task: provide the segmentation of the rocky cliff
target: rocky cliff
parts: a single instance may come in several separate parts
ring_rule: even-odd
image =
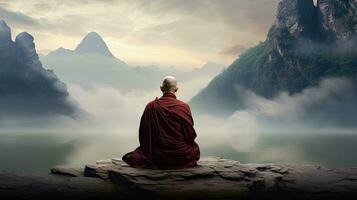
[[[299,93],[307,87],[315,86],[323,79],[329,77],[346,77],[355,80],[357,73],[357,14],[357,0],[318,0],[316,7],[312,0],[282,0],[279,4],[275,22],[270,29],[266,40],[255,47],[242,54],[230,67],[211,81],[212,82],[190,101],[194,109],[199,112],[230,114],[246,106],[242,94],[242,90],[251,90],[256,94],[268,98],[273,98],[283,91],[293,94]]]
[[[94,164],[89,164],[84,168],[80,167],[58,166],[51,169],[52,174],[42,175],[20,176],[8,173],[0,173],[0,198],[5,199],[71,199],[75,198],[84,199],[262,199],[355,199],[357,195],[357,168],[328,169],[320,166],[312,165],[297,165],[277,163],[261,164],[243,164],[237,161],[215,157],[205,157],[200,160],[197,167],[177,170],[156,170],[132,168],[119,159],[112,159],[99,161]]]
[[[35,49],[34,38],[29,34],[25,32],[19,34],[13,42],[10,29],[5,22],[0,20],[0,98],[0,118],[16,117],[18,119],[22,116],[24,117],[29,116],[34,117],[47,115],[74,115],[77,110],[77,108],[72,100],[70,100],[70,96],[64,83],[60,81],[53,71],[47,70],[43,68]]]

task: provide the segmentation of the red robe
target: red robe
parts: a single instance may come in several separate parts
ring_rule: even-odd
[[[133,151],[124,155],[122,159],[127,163],[133,167],[137,167],[159,169],[171,169],[191,167],[195,166],[200,157],[200,151],[198,145],[195,143],[196,133],[193,126],[194,124],[189,105],[179,100],[177,100],[175,95],[171,93],[165,93],[161,98],[157,98],[149,103],[147,105],[141,118],[139,132],[139,138],[140,146]]]

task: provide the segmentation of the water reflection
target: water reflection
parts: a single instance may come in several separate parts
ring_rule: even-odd
[[[63,134],[28,134],[1,134],[0,145],[0,170],[5,170],[20,173],[26,173],[47,172],[53,165],[69,165],[82,166],[93,161],[106,158],[119,157],[128,151],[136,147],[137,143],[137,134],[104,133],[88,134],[72,134],[64,136]],[[209,146],[200,142],[202,156],[212,155],[239,160],[244,163],[251,162],[257,163],[268,162],[286,162],[300,164],[318,164],[330,167],[346,167],[357,166],[357,159],[355,155],[357,148],[357,135],[327,135],[305,134],[301,135],[297,134],[292,135],[286,134],[261,134],[257,139],[255,145],[251,148],[244,151],[234,148],[234,146],[224,145]]]
[[[279,162],[286,162],[296,164],[316,164],[328,167],[353,167],[357,166],[357,157],[355,152],[357,151],[357,135],[351,134],[347,135],[335,134],[337,135],[318,134],[320,135],[310,134],[312,135],[304,134],[299,135],[297,134],[263,134],[258,137],[254,147],[247,151],[238,151],[232,147],[226,146],[227,145],[203,149],[202,154],[205,155],[215,155],[235,159],[245,163],[253,162],[254,163]]]
[[[61,163],[65,163],[68,157],[75,151],[76,145],[76,140],[63,140],[57,137],[48,136],[44,135],[32,134],[27,134],[23,135],[19,134],[1,134],[0,145],[0,170],[21,173],[44,172],[48,171],[51,166]]]

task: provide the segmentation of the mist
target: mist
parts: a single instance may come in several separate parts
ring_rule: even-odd
[[[331,130],[353,130],[357,124],[357,109],[353,106],[357,100],[357,90],[354,82],[346,78],[329,78],[321,81],[317,86],[307,88],[300,93],[294,95],[290,95],[286,92],[282,92],[273,99],[267,99],[256,95],[251,91],[242,89],[237,86],[237,91],[244,99],[247,108],[243,110],[239,110],[229,117],[219,117],[211,115],[200,115],[193,113],[196,123],[197,129],[204,134],[215,127],[222,132],[230,133],[239,132],[274,132],[278,131],[285,132],[309,132]],[[88,118],[76,121],[80,130],[89,131],[100,131],[104,130],[112,132],[130,130],[137,132],[137,126],[144,108],[149,101],[161,96],[161,92],[159,88],[160,83],[157,83],[157,90],[135,90],[128,92],[122,92],[112,87],[106,86],[97,86],[92,89],[85,89],[79,85],[73,84],[69,84],[69,90],[73,97],[89,114]],[[177,95],[180,100],[187,101],[199,91],[203,81],[204,82],[209,80],[203,76],[201,80],[192,80],[181,83]],[[90,124],[81,124],[90,122]],[[208,127],[206,131],[204,127]]]
[[[243,96],[247,106],[245,110],[239,110],[229,117],[193,114],[197,136],[197,141],[201,149],[202,156],[212,155],[236,159],[245,162],[273,162],[312,163],[322,164],[330,166],[352,166],[356,164],[353,158],[348,156],[355,151],[356,131],[357,108],[353,106],[357,99],[356,87],[353,81],[343,78],[330,78],[322,81],[317,86],[308,88],[300,93],[293,95],[283,92],[273,99],[266,99],[240,87],[236,87],[239,94]],[[2,136],[10,141],[15,141],[13,148],[6,151],[16,153],[21,145],[27,144],[32,148],[46,148],[51,141],[56,148],[65,150],[66,156],[61,154],[61,160],[54,160],[41,168],[56,164],[82,165],[105,158],[120,157],[125,153],[132,150],[139,145],[138,140],[138,131],[141,114],[149,101],[161,96],[159,88],[160,83],[157,83],[157,90],[134,90],[127,92],[120,91],[116,88],[103,85],[99,85],[89,88],[76,84],[68,84],[68,91],[81,108],[86,111],[86,115],[76,119],[65,117],[34,119],[27,123],[12,122],[1,126]],[[187,102],[212,78],[203,75],[199,78],[179,82],[179,90],[176,97]],[[35,147],[29,139],[32,134],[37,138]],[[52,161],[46,155],[41,155],[46,162]],[[328,159],[324,159],[327,153],[332,156]],[[32,154],[31,159],[41,159]],[[66,149],[68,145],[72,147],[70,151]],[[342,160],[340,154],[346,155]],[[37,169],[29,169],[30,173]],[[7,147],[11,146],[6,141]],[[45,144],[40,145],[41,141]]]
[[[353,106],[357,99],[356,87],[351,80],[342,78],[324,79],[318,86],[305,89],[302,93],[291,96],[284,92],[272,100],[266,99],[246,90],[237,90],[243,96],[248,105],[247,109],[237,111],[229,117],[220,117],[209,115],[198,115],[194,113],[195,126],[198,136],[197,141],[203,149],[225,146],[233,149],[238,152],[250,152],[256,150],[261,138],[269,135],[298,136],[307,137],[325,135],[348,135],[356,133],[355,129],[357,116],[357,109]],[[117,157],[138,145],[138,129],[140,118],[144,108],[148,102],[161,95],[159,89],[150,91],[133,91],[124,93],[110,87],[97,87],[92,90],[86,90],[77,85],[70,85],[69,90],[73,96],[89,114],[89,118],[69,125],[69,131],[74,130],[90,137],[100,137],[103,141],[102,145],[107,146],[108,142],[117,147],[116,153]],[[177,95],[179,99],[187,101],[199,91],[202,82],[194,80],[181,84]],[[275,152],[279,150],[271,149],[263,154],[265,159],[273,155],[276,160],[288,158],[294,158],[295,150]],[[94,148],[90,151],[95,152],[99,150]],[[101,142],[95,139],[95,143]]]
[[[255,147],[258,136],[263,135],[276,134],[306,136],[316,135],[355,134],[357,122],[357,109],[354,105],[357,100],[356,86],[351,80],[343,78],[330,78],[322,81],[318,86],[307,88],[301,93],[290,95],[286,92],[283,92],[274,99],[268,99],[255,95],[253,92],[237,87],[237,91],[243,96],[245,101],[248,106],[246,109],[237,111],[228,118],[204,115],[195,116],[196,122],[196,128],[200,134],[200,138],[206,145],[215,145],[220,142],[222,144],[229,144],[234,148],[241,151],[248,151]]]

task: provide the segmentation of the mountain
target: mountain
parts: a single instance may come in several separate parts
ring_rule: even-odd
[[[66,49],[62,47],[59,48],[53,51],[48,54],[50,56],[67,56],[74,55],[74,51],[70,50],[71,49]]]
[[[243,91],[249,90],[260,96],[271,99],[283,91],[287,91],[291,95],[301,92],[308,87],[319,85],[321,80],[330,77],[346,77],[356,81],[357,69],[357,0],[318,0],[315,7],[313,0],[284,0],[279,3],[275,22],[270,29],[266,40],[245,52],[225,70],[211,81],[208,86],[199,92],[190,102],[194,110],[201,113],[211,113],[229,115],[237,110],[245,108],[247,103],[243,97]]]
[[[219,73],[224,67],[224,66],[211,62],[206,64],[202,67],[189,71],[182,70],[174,67],[168,68],[162,68],[155,66],[131,66],[113,56],[102,38],[96,33],[92,32],[85,36],[75,50],[66,49],[62,47],[50,53],[46,56],[40,57],[45,66],[53,70],[67,83],[80,85],[87,88],[91,88],[100,85],[114,87],[123,91],[157,89],[162,80],[163,77],[169,75],[174,75],[181,81],[185,81],[200,77],[201,80],[207,82]]]
[[[85,36],[74,51],[75,54],[79,54],[90,53],[104,55],[102,56],[114,57],[107,46],[107,45],[99,34],[95,32],[90,32]]]
[[[112,58],[116,58],[114,56],[109,49],[107,45],[99,34],[95,32],[90,32],[84,37],[74,50],[66,49],[62,47],[61,47],[56,50],[49,53],[48,55],[53,56],[62,56],[79,55],[94,54]]]
[[[98,33],[94,32],[90,32],[84,37],[74,50],[66,49],[62,47],[58,48],[57,50],[53,51],[48,54],[50,56],[62,56],[81,55],[97,55],[104,56],[110,58],[114,58],[116,57],[112,54],[107,45],[103,39]]]
[[[119,85],[120,82],[129,79],[135,79],[136,77],[125,73],[128,67],[126,63],[114,56],[110,51],[107,45],[99,34],[94,32],[90,32],[80,42],[74,50],[66,49],[61,47],[45,56],[41,57],[41,59],[45,66],[53,70],[67,83],[72,83],[79,84],[86,87],[90,87],[96,85]]]
[[[65,84],[59,80],[52,70],[45,70],[42,66],[35,48],[34,39],[30,34],[25,32],[18,34],[13,42],[11,38],[11,30],[4,21],[0,20],[0,97],[0,119],[6,119],[10,117],[16,117],[17,120],[22,116],[40,117],[44,116],[63,115],[74,116],[79,110],[71,99]]]

